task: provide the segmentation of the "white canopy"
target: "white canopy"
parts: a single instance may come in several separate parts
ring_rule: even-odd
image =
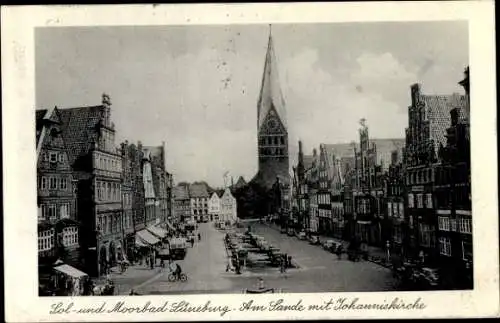
[[[141,241],[151,245],[158,244],[156,243],[161,242],[158,239],[145,229],[142,230],[136,233],[137,237],[139,237]]]
[[[88,276],[87,274],[69,265],[65,264],[54,267],[55,270],[65,274],[72,277],[77,278]]]
[[[165,238],[167,234],[167,231],[159,227],[155,226],[151,226],[146,229],[154,235],[162,239],[163,238]]]

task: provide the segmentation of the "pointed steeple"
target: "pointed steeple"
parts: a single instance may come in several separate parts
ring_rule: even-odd
[[[261,87],[258,104],[258,128],[260,128],[271,109],[274,108],[284,126],[286,127],[286,114],[285,105],[280,86],[276,58],[274,51],[272,35],[270,26],[268,44],[265,61]]]

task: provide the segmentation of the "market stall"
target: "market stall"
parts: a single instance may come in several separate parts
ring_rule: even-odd
[[[54,286],[57,292],[55,293],[70,296],[79,296],[84,295],[84,289],[86,284],[89,277],[87,274],[69,265],[65,264],[62,264],[54,267]]]

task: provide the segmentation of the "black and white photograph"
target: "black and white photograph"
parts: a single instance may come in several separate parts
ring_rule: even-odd
[[[4,143],[19,139],[18,152],[9,158],[8,178],[11,198],[17,195],[18,219],[9,215],[11,255],[28,261],[10,269],[10,285],[24,272],[36,302],[44,302],[43,318],[61,320],[81,318],[63,315],[89,313],[85,319],[107,319],[98,313],[137,313],[170,308],[171,315],[206,312],[221,317],[257,318],[260,311],[292,311],[290,318],[320,312],[332,306],[335,316],[349,310],[360,318],[369,310],[394,310],[402,317],[420,315],[416,310],[450,311],[434,300],[469,300],[469,310],[479,307],[479,293],[498,283],[498,248],[490,248],[498,221],[495,189],[490,184],[496,169],[496,151],[483,148],[494,141],[493,89],[487,83],[488,61],[478,59],[478,19],[458,5],[454,11],[439,11],[436,3],[429,3],[429,20],[400,16],[420,7],[413,3],[398,13],[376,13],[391,19],[339,19],[358,9],[339,6],[336,20],[318,12],[317,21],[299,21],[299,12],[262,5],[272,11],[257,17],[257,7],[224,5],[206,6],[215,16],[203,16],[203,6],[103,6],[100,12],[95,6],[64,8],[37,20],[29,34],[9,40],[10,52],[1,65],[17,64],[5,72],[28,78],[24,84],[8,82],[10,100],[33,98],[29,106],[9,104],[9,132],[4,132]],[[314,11],[304,3],[304,17]],[[12,124],[24,122],[18,132]]]
[[[466,22],[396,22],[390,23],[307,24],[293,25],[94,27],[39,28],[35,31],[36,119],[39,273],[40,295],[133,295],[181,293],[253,293],[473,289],[473,261],[470,171],[468,30]]]

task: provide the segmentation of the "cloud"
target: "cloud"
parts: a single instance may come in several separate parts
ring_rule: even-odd
[[[290,138],[292,144],[291,155],[296,160],[297,140],[302,140],[308,153],[321,143],[349,142],[357,139],[357,133],[358,123],[361,118],[366,118],[370,129],[371,137],[402,137],[407,121],[407,116],[401,112],[400,107],[409,103],[405,101],[411,83],[415,81],[416,77],[412,69],[405,67],[389,53],[378,55],[370,53],[363,54],[355,59],[356,64],[350,75],[324,70],[318,63],[318,53],[312,49],[306,49],[284,62],[280,69],[286,71],[284,81],[287,106],[289,110]]]

